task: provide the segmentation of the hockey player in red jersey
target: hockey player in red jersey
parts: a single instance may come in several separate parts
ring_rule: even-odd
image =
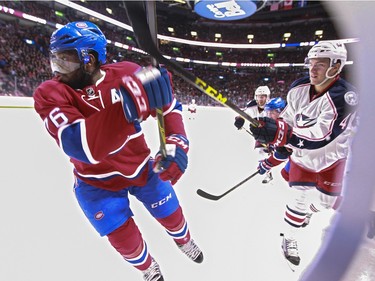
[[[292,152],[284,147],[275,147],[272,145],[267,145],[271,148],[269,150],[270,152],[268,157],[260,161],[258,165],[259,174],[263,175],[264,174],[270,173],[272,167],[274,167],[282,163],[286,162],[285,167],[281,170],[281,174],[286,181],[288,181],[289,173],[289,164],[288,160],[291,153]],[[266,116],[272,119],[277,120],[282,112],[286,106],[286,101],[280,97],[269,100],[266,104],[264,110],[266,112]]]
[[[307,225],[310,214],[328,209],[335,209],[340,198],[346,162],[355,124],[358,97],[355,88],[343,79],[339,75],[347,60],[347,52],[345,47],[342,43],[323,41],[312,47],[308,53],[306,62],[309,69],[309,77],[302,78],[294,82],[287,95],[287,105],[277,121],[269,118],[260,118],[261,127],[249,127],[256,139],[264,143],[268,143],[293,150],[290,156],[289,185],[293,188],[294,198],[287,204],[284,218],[287,227],[283,234],[282,246],[286,258],[295,265],[299,265],[300,261],[297,242],[298,230]]]
[[[150,213],[165,229],[174,240],[180,250],[192,260],[200,264],[203,260],[203,253],[191,238],[189,229],[177,197],[172,187],[187,169],[189,144],[185,131],[181,115],[182,106],[174,97],[169,74],[164,68],[142,68],[138,65],[130,62],[121,62],[113,64],[106,64],[106,38],[99,28],[92,22],[71,22],[52,33],[50,45],[51,55],[50,60],[54,78],[43,83],[35,90],[34,97],[36,111],[44,121],[45,127],[74,165],[75,184],[74,189],[77,200],[85,215],[99,234],[107,237],[110,243],[122,256],[128,262],[143,273],[144,280],[160,281],[164,280],[158,264],[148,251],[147,246],[134,220],[128,197],[130,193],[141,201]],[[167,153],[167,157],[161,157],[160,152],[152,159],[142,131],[141,122],[154,115],[157,108],[163,108],[164,117]],[[156,166],[161,168],[161,172],[154,170]]]

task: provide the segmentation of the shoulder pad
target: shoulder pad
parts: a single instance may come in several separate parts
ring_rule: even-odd
[[[295,87],[303,84],[307,84],[310,83],[310,79],[309,76],[305,76],[307,77],[303,77],[296,80],[292,83],[289,89],[289,90]]]
[[[257,106],[257,104],[256,100],[252,100],[250,101],[246,104],[246,108],[253,107],[253,106]]]

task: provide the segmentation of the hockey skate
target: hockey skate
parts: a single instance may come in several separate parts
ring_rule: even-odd
[[[143,271],[142,270],[143,275],[143,279],[146,281],[164,281],[164,279],[161,273],[160,268],[157,262],[152,258],[152,261],[150,267]]]
[[[300,226],[302,227],[306,227],[310,222],[312,215],[312,213],[308,213],[306,216],[306,217],[302,225]]]
[[[297,242],[295,239],[291,238],[286,238],[282,232],[281,234],[279,235],[283,237],[282,244],[282,248],[285,258],[292,264],[296,266],[298,266],[300,262],[300,258],[298,252]]]
[[[190,241],[185,244],[177,244],[178,248],[189,258],[192,260],[197,263],[202,263],[203,259],[203,254],[199,247],[195,244],[194,240],[191,239]]]
[[[273,181],[272,173],[270,172],[268,173],[267,173],[265,178],[263,179],[262,183],[265,184],[269,183],[272,179]]]

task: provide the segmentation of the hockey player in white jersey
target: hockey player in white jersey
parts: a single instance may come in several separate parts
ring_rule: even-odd
[[[293,150],[290,156],[289,185],[293,189],[294,197],[287,204],[284,217],[286,229],[283,233],[282,247],[286,258],[294,265],[299,265],[300,259],[297,242],[298,232],[302,226],[307,224],[306,220],[310,214],[327,209],[335,209],[341,194],[345,168],[353,131],[353,123],[356,117],[358,98],[355,88],[339,76],[347,60],[347,52],[345,47],[342,43],[323,41],[312,47],[308,53],[306,62],[309,70],[309,77],[299,79],[293,83],[287,95],[287,105],[285,109],[280,115],[281,119],[275,120],[266,117],[258,119],[262,126],[257,127],[251,126],[250,129],[256,140]]]
[[[270,98],[270,90],[268,86],[259,86],[255,91],[254,95],[254,99],[247,103],[246,108],[245,106],[244,112],[248,114],[250,117],[255,118],[263,117],[267,116],[266,112],[264,109],[266,104]],[[257,141],[254,148],[259,152],[259,160],[263,159],[268,156],[269,152],[267,146],[263,145]],[[245,119],[240,116],[236,116],[234,124],[238,130],[242,129],[245,122]],[[273,178],[271,172],[268,172],[262,182],[266,183],[270,182]]]
[[[195,115],[197,111],[197,105],[195,99],[192,99],[188,106],[188,110],[190,114],[189,115],[189,120],[193,119],[193,120],[195,119]]]

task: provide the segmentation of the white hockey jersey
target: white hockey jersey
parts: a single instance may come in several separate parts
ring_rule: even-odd
[[[197,104],[195,103],[190,103],[188,106],[188,111],[194,113],[196,112],[197,108]]]
[[[293,152],[291,156],[292,161],[304,168],[318,172],[330,166],[338,160],[347,158],[352,137],[354,133],[354,129],[358,99],[355,88],[343,79],[338,78],[329,86],[327,91],[314,97],[313,88],[309,82],[309,77],[299,79],[294,83],[287,96],[287,106],[280,115],[287,123],[293,127],[293,133],[291,139],[285,147],[291,148]]]
[[[250,117],[255,118],[261,117],[265,117],[267,116],[265,111],[264,110],[259,108],[256,101],[255,100],[251,100],[246,106],[246,107],[244,110],[244,112],[248,114]]]

